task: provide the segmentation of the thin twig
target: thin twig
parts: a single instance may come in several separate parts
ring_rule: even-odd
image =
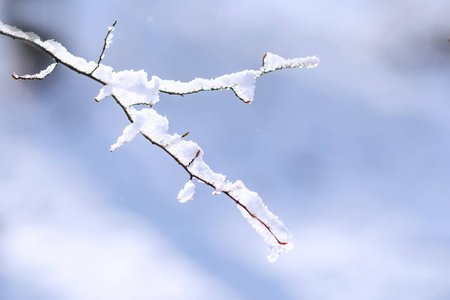
[[[108,42],[108,38],[111,33],[114,29],[116,24],[117,24],[117,20],[115,20],[113,24],[109,28],[107,33],[104,39],[104,42],[101,54],[100,55],[98,60],[97,65],[94,69],[90,74],[94,73],[98,68],[99,67],[102,60],[104,56],[104,51],[105,53],[106,47],[107,49],[109,45]]]
[[[32,75],[22,75],[12,74],[12,77],[16,80],[41,80],[45,78],[51,74],[53,72],[56,67],[58,63],[56,62],[54,62],[45,69],[43,70],[39,73]]]

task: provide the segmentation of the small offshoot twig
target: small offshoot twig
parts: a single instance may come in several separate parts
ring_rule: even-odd
[[[98,68],[99,67],[101,62],[104,57],[105,50],[107,49],[112,42],[112,33],[114,30],[117,23],[117,21],[116,19],[112,25],[113,26],[108,27],[108,31],[104,39],[104,42],[102,50],[98,60],[97,65],[94,69],[90,74],[94,73]]]
[[[43,70],[39,73],[32,75],[19,75],[15,74],[15,73],[11,75],[15,80],[41,80],[45,78],[51,74],[56,67],[58,63],[57,62],[53,62],[55,63],[50,64],[47,68]]]

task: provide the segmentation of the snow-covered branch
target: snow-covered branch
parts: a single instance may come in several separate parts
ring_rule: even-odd
[[[113,151],[132,139],[139,133],[152,143],[166,152],[189,174],[189,179],[178,195],[178,201],[185,202],[192,199],[195,192],[194,178],[214,189],[214,194],[224,194],[234,201],[242,214],[269,245],[269,261],[275,261],[281,252],[286,252],[293,248],[290,233],[278,217],[269,211],[257,193],[249,190],[242,181],[231,182],[227,180],[225,175],[213,172],[203,159],[203,150],[194,142],[186,139],[187,133],[181,135],[168,133],[169,122],[166,117],[160,115],[153,108],[154,104],[158,102],[160,92],[164,93],[181,95],[210,90],[229,89],[233,90],[237,97],[246,103],[253,101],[256,78],[276,70],[287,68],[312,68],[317,66],[320,60],[316,57],[286,59],[274,54],[268,53],[264,55],[262,67],[257,70],[247,70],[210,79],[197,78],[189,82],[182,82],[170,80],[165,80],[153,75],[149,81],[146,72],[142,70],[138,71],[130,70],[115,72],[112,68],[101,63],[105,51],[111,42],[112,34],[116,21],[109,29],[104,41],[104,46],[97,62],[89,61],[73,55],[58,42],[51,40],[43,40],[35,34],[30,32],[26,33],[19,29],[0,22],[0,34],[35,45],[53,58],[55,62],[46,69],[35,75],[12,76],[16,79],[42,79],[50,74],[59,63],[102,84],[103,86],[95,100],[99,101],[108,96],[112,96],[124,111],[131,124],[126,127],[116,143],[112,145],[110,151]],[[144,104],[148,107],[137,109],[137,104]]]
[[[253,99],[256,80],[260,76],[273,71],[288,68],[298,68],[305,67],[309,69],[317,66],[319,62],[317,57],[311,57],[292,59],[285,59],[277,55],[270,53],[266,53],[263,58],[263,66],[258,70],[247,70],[218,77],[214,79],[207,79],[197,78],[189,82],[182,82],[169,80],[165,80],[160,82],[159,90],[162,92],[181,95],[193,93],[209,90],[232,89],[238,98],[246,103],[250,103]]]
[[[54,62],[45,69],[38,73],[33,75],[27,75],[29,74],[23,75],[21,76],[14,73],[13,75],[12,73],[12,77],[17,80],[41,80],[45,78],[51,74],[56,67],[57,66],[57,62]]]

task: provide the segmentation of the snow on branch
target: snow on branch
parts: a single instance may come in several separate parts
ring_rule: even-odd
[[[181,203],[183,203],[192,199],[195,193],[195,184],[191,181],[193,180],[189,180],[185,185],[180,191],[177,198]]]
[[[12,77],[17,80],[41,80],[45,78],[53,72],[57,65],[57,62],[54,62],[45,69],[41,71],[42,72],[32,75],[22,75],[12,74]]]
[[[258,70],[247,70],[218,77],[214,79],[207,79],[197,78],[189,82],[183,82],[168,80],[161,81],[159,89],[162,92],[181,95],[199,92],[209,90],[232,89],[239,99],[246,103],[250,103],[253,99],[256,80],[260,76],[273,71],[288,68],[298,68],[305,67],[309,69],[317,66],[319,62],[318,58],[314,56],[310,57],[293,59],[285,59],[280,56],[270,53],[266,53],[263,58],[263,66]]]
[[[319,59],[315,56],[303,58],[286,59],[271,53],[264,54],[262,67],[257,70],[247,70],[225,75],[212,79],[197,78],[188,82],[182,82],[170,80],[165,80],[153,75],[149,81],[146,71],[127,70],[116,72],[112,68],[101,63],[106,49],[111,42],[112,34],[117,20],[109,29],[104,40],[104,46],[97,62],[85,60],[72,54],[58,42],[51,40],[42,40],[37,34],[30,32],[26,33],[15,27],[0,23],[0,34],[35,45],[55,60],[49,67],[37,74],[20,76],[13,74],[14,79],[43,79],[53,71],[57,64],[61,64],[104,85],[95,99],[97,101],[111,95],[124,111],[130,123],[123,131],[116,143],[112,145],[110,151],[114,151],[133,138],[139,133],[150,142],[164,151],[174,159],[189,175],[189,179],[185,185],[180,191],[177,198],[181,202],[185,202],[193,198],[195,191],[194,179],[213,188],[216,195],[222,193],[234,201],[241,213],[269,245],[269,252],[268,259],[272,262],[276,260],[281,252],[286,252],[293,248],[292,237],[290,233],[278,217],[269,211],[258,194],[248,189],[241,180],[233,182],[227,180],[225,175],[213,171],[203,160],[203,151],[195,142],[185,139],[189,132],[182,135],[168,133],[169,123],[166,117],[160,115],[153,108],[154,104],[158,102],[160,92],[164,93],[181,95],[210,90],[231,89],[242,102],[248,103],[253,100],[256,78],[273,71],[288,68],[315,68],[319,63]],[[144,104],[148,106],[138,109],[137,104]]]

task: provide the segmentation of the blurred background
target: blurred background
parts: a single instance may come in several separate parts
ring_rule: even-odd
[[[171,133],[185,133],[205,151],[204,159],[214,171],[226,174],[231,181],[242,180],[262,197],[270,210],[280,217],[293,234],[295,249],[273,264],[266,262],[266,245],[225,195],[213,196],[211,189],[198,183],[194,200],[184,204],[177,203],[177,194],[189,177],[169,156],[139,137],[112,153],[108,151],[129,121],[111,97],[95,103],[100,85],[61,66],[43,81],[14,81],[10,74],[35,74],[52,61],[31,46],[0,36],[0,300],[195,299],[450,299],[450,291],[450,17],[450,1],[351,1],[307,0],[253,1],[39,0],[0,0],[0,21],[61,42],[72,54],[97,61],[108,26],[118,19],[114,37],[103,62],[117,70],[142,69],[161,78],[187,81],[197,77],[210,78],[233,72],[260,67],[262,56],[269,51],[287,58],[317,55],[322,62],[316,70],[296,69],[273,72],[258,79],[254,103],[246,106],[229,91],[205,92],[184,97],[163,95],[154,108],[169,119]]]

